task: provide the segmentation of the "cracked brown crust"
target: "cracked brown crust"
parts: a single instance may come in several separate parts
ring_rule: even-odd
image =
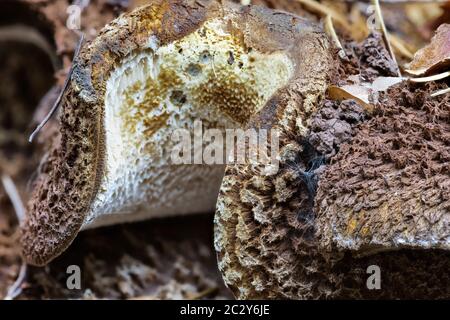
[[[280,145],[281,160],[279,174],[269,177],[261,175],[261,166],[228,165],[220,192],[215,220],[215,246],[218,253],[219,267],[224,277],[225,282],[237,298],[244,299],[419,299],[448,299],[450,295],[450,277],[448,273],[450,265],[450,252],[441,250],[401,250],[381,253],[371,252],[370,256],[353,256],[350,250],[324,249],[315,231],[323,225],[330,225],[325,216],[318,222],[308,197],[309,191],[300,174],[308,169],[308,159],[314,158],[307,149],[305,139],[295,131],[293,118],[290,127],[283,130]],[[372,264],[381,268],[382,290],[368,290],[366,284],[368,276],[366,270]],[[318,176],[321,182],[326,177],[342,175],[333,164]],[[318,199],[324,195],[331,198],[334,189],[319,189]],[[279,100],[277,110],[283,109],[286,104]],[[320,200],[316,200],[316,210],[320,210]],[[347,193],[340,191],[339,198],[345,197]],[[301,111],[302,99],[296,101]]]
[[[328,232],[334,224],[342,225],[346,219],[339,214],[354,190],[361,196],[352,205],[366,205],[368,200],[363,195],[368,194],[363,175],[372,171],[372,186],[377,190],[382,190],[383,183],[375,179],[381,169],[396,172],[396,165],[410,164],[413,169],[407,180],[430,197],[423,204],[428,217],[414,212],[412,221],[401,211],[395,212],[395,218],[385,226],[380,223],[377,211],[373,210],[366,224],[391,242],[399,227],[410,228],[418,240],[433,236],[443,241],[448,237],[448,142],[448,98],[434,99],[426,98],[437,86],[421,90],[413,86],[385,95],[377,114],[361,116],[357,108],[345,115],[344,104],[350,103],[345,101],[332,109],[329,101],[324,101],[310,114],[304,112],[304,95],[300,100],[293,94],[286,94],[286,100],[278,98],[253,121],[253,126],[270,126],[280,129],[280,170],[273,176],[262,175],[261,165],[229,165],[222,183],[215,219],[215,246],[218,253],[219,268],[223,274],[225,282],[238,299],[308,299],[355,298],[414,299],[427,298],[448,299],[450,295],[450,278],[448,272],[450,264],[450,253],[434,243],[428,250],[405,250],[388,242],[387,246],[397,251],[379,253],[362,248],[362,252],[336,249],[334,241],[321,236],[322,230]],[[376,153],[374,164],[382,160],[386,167],[371,165],[366,158],[370,156],[370,148],[375,145],[384,150],[390,148],[397,131],[403,133],[399,146],[402,153],[386,152],[389,157]],[[371,265],[379,266],[382,273],[382,290],[367,290],[367,268]],[[407,199],[414,200],[414,192],[397,184],[397,192]],[[313,179],[304,179],[312,174],[320,182],[317,195],[308,188]],[[320,156],[331,159],[331,165],[311,166]],[[298,132],[298,121],[307,123],[307,131]],[[424,223],[431,217],[439,222],[435,225]],[[424,147],[434,145],[433,151],[424,152]],[[332,121],[333,127],[327,126],[328,120]],[[371,238],[361,238],[363,244]],[[400,198],[396,207],[403,206]],[[367,143],[371,138],[378,143]],[[291,105],[290,117],[286,112]],[[327,207],[332,211],[326,215]],[[407,135],[412,141],[404,140]],[[346,139],[338,139],[339,134]],[[326,71],[317,70],[316,74]]]
[[[367,254],[373,251],[393,250],[404,247],[419,249],[450,249],[450,147],[448,143],[450,130],[450,111],[448,98],[434,99],[423,89],[401,84],[384,96],[377,109],[377,114],[359,128],[351,143],[342,145],[339,154],[321,176],[317,197],[317,231],[321,244],[329,249],[335,245],[341,249],[349,249]]]
[[[278,130],[280,137],[280,171],[274,175],[264,175],[262,165],[229,165],[226,170],[218,200],[215,221],[215,247],[218,254],[219,267],[228,286],[238,298],[290,298],[316,296],[321,284],[316,281],[317,276],[307,270],[310,266],[308,262],[314,262],[314,244],[309,243],[312,230],[308,220],[310,201],[305,185],[300,182],[299,170],[306,171],[308,164],[302,160],[308,158],[309,149],[304,141],[311,118],[324,95],[334,60],[328,39],[322,31],[302,34],[297,41],[302,44],[297,53],[301,58],[296,77],[286,88],[280,90],[251,122],[250,127],[260,127]],[[305,274],[311,273],[311,279],[304,283],[304,288],[300,287],[296,279],[306,280]],[[291,253],[301,251],[303,263]],[[292,29],[303,27],[293,25]]]

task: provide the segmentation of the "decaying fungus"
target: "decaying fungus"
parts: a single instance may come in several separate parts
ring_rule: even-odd
[[[102,30],[98,37],[81,51],[72,76],[72,80],[61,106],[61,138],[49,154],[36,181],[22,235],[23,254],[29,263],[39,265],[47,263],[68,247],[80,229],[153,217],[213,211],[224,169],[223,165],[172,165],[169,158],[174,145],[170,134],[177,128],[193,129],[194,120],[201,120],[205,128],[238,128],[246,126],[252,116],[266,106],[266,118],[280,102],[292,106],[291,121],[295,120],[295,106],[301,99],[309,112],[314,110],[318,99],[326,89],[326,71],[331,60],[328,40],[320,28],[296,16],[259,7],[247,7],[214,1],[157,1],[120,17]],[[303,124],[298,121],[299,131]]]
[[[80,230],[100,226],[148,218],[206,212],[216,209],[214,242],[225,283],[238,298],[446,298],[450,297],[449,209],[449,136],[450,111],[448,97],[430,95],[433,89],[449,90],[435,83],[410,83],[398,77],[391,81],[397,70],[388,50],[379,43],[380,36],[370,35],[360,49],[350,50],[346,41],[340,49],[346,52],[345,63],[319,25],[290,14],[254,6],[246,6],[211,0],[155,0],[146,6],[121,16],[103,29],[97,38],[82,50],[76,62],[71,82],[63,100],[60,117],[60,139],[55,139],[47,156],[42,162],[22,232],[23,253],[29,264],[45,265],[67,248]],[[201,120],[205,129],[259,128],[276,130],[280,135],[279,170],[267,171],[266,166],[252,162],[227,166],[223,177],[224,165],[172,164],[170,157],[176,144],[171,135],[178,127],[194,131],[195,120]],[[366,285],[367,267],[377,265],[383,271],[382,290],[370,291]],[[359,99],[348,86],[356,77],[378,99]],[[357,75],[349,71],[362,67],[366,73]],[[382,79],[383,89],[374,90],[377,79]]]
[[[379,92],[377,101],[369,111],[365,104],[358,105],[354,99],[326,97],[309,114],[304,105],[305,97],[290,105],[277,98],[276,108],[264,107],[259,115],[266,115],[270,109],[271,117],[255,116],[250,123],[255,127],[272,126],[280,130],[280,170],[274,175],[264,174],[263,165],[227,165],[218,200],[215,221],[215,246],[218,253],[219,267],[228,286],[238,298],[397,298],[448,298],[450,294],[450,249],[450,151],[448,140],[450,129],[450,104],[447,96],[433,98],[429,93],[436,88],[436,84],[420,85],[403,81],[393,86],[386,92]],[[361,56],[353,57],[355,61],[381,67],[371,77],[389,75],[391,61],[378,60],[390,58],[383,54],[365,61]],[[368,266],[377,265],[382,271],[382,290],[369,290],[366,284]],[[348,82],[348,74],[339,73],[332,83]],[[370,45],[379,53],[387,50],[372,41]],[[290,109],[295,116],[293,120],[286,111]],[[342,71],[340,64],[337,60],[334,66]]]
[[[401,94],[407,95],[407,99],[398,96],[399,92],[381,96],[375,116],[360,127],[351,144],[343,146],[340,153],[324,173],[317,198],[318,229],[317,233],[323,243],[329,246],[333,243],[339,247],[353,250],[361,254],[403,248],[426,249],[450,249],[450,216],[449,185],[450,181],[448,135],[450,131],[448,101],[444,98],[437,100],[430,93],[428,99],[415,96],[404,87]],[[419,51],[409,65],[414,68],[408,71],[414,74],[429,74],[433,72],[443,72],[430,76],[410,79],[411,82],[422,83],[441,80],[448,76],[448,61],[450,54],[448,38],[450,32],[449,25],[442,25],[437,31],[430,44]]]
[[[398,249],[407,247],[419,249],[450,249],[450,191],[449,154],[448,136],[450,131],[449,104],[445,101],[435,101],[431,98],[425,99],[412,95],[406,99],[390,95],[382,98],[384,114],[376,116],[362,125],[350,144],[341,147],[340,153],[322,175],[317,197],[318,234],[322,237],[321,241],[365,254],[378,251]]]

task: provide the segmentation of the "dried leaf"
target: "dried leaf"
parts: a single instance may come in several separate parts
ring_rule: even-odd
[[[352,30],[351,35],[352,39],[353,39],[359,42],[362,41],[367,38],[369,34],[369,30],[367,26],[367,17],[363,15],[361,11],[360,4],[356,3],[352,5],[352,7],[349,14],[350,21],[352,22]]]
[[[332,99],[341,100],[349,99],[353,99],[366,109],[366,111],[370,113],[373,112],[375,100],[376,100],[375,93],[385,91],[392,86],[399,83],[405,79],[401,77],[380,77],[375,79],[373,83],[359,83],[341,86],[330,86],[328,89],[328,93]]]
[[[413,59],[414,55],[408,47],[408,44],[407,44],[400,38],[394,35],[390,34],[389,33],[388,37],[391,44],[396,53],[399,54],[404,57],[409,59]]]
[[[376,18],[381,28],[382,33],[384,42],[385,42],[386,47],[392,59],[397,67],[397,71],[399,76],[401,77],[401,74],[400,69],[397,62],[396,57],[394,53],[390,42],[389,35],[387,31],[379,2],[379,0],[372,0],[373,6],[374,4],[375,10]]]
[[[430,21],[437,19],[441,15],[443,11],[441,7],[440,8],[440,3],[430,1],[430,3],[413,3],[405,5],[405,11],[407,16],[409,20],[417,26],[422,27]]]
[[[339,12],[330,7],[315,1],[311,0],[295,0],[305,6],[308,9],[313,12],[315,12],[324,16],[331,16],[334,21],[346,30],[351,32],[352,29],[351,26],[347,20],[347,18]]]
[[[420,50],[414,55],[414,59],[407,67],[406,71],[411,74],[420,76],[423,75],[441,71],[446,71],[450,66],[450,24],[443,24],[438,29],[430,44]]]
[[[341,87],[335,86],[330,86],[328,89],[328,93],[331,98],[337,100],[344,100],[351,99],[357,102],[366,109],[369,113],[373,112],[374,106],[369,102],[370,90],[364,86],[358,85],[346,85]]]
[[[338,37],[334,28],[331,15],[327,15],[325,19],[325,24],[324,22],[325,29],[326,31],[333,40],[336,46],[336,47],[340,49],[338,54],[341,59],[342,57],[342,59],[346,57],[346,54],[340,41]]]
[[[371,89],[376,92],[386,91],[388,89],[392,86],[397,84],[403,81],[405,79],[401,77],[377,77],[379,78],[375,79],[371,86]]]

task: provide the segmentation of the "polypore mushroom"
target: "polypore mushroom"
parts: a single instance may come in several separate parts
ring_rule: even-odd
[[[450,263],[449,245],[450,241],[450,149],[448,144],[450,113],[448,97],[433,98],[429,95],[433,86],[422,88],[404,82],[381,94],[379,101],[369,113],[353,100],[338,101],[328,98],[320,102],[310,111],[305,105],[308,95],[291,103],[289,90],[285,97],[281,94],[250,121],[254,127],[270,127],[280,131],[280,158],[279,171],[271,175],[265,173],[263,165],[249,163],[228,165],[220,190],[215,219],[215,246],[218,253],[219,266],[226,284],[238,298],[287,298],[292,299],[325,298],[448,298],[450,294],[450,278],[448,274]],[[368,267],[375,265],[381,269],[382,290],[369,290],[366,284]],[[339,83],[346,79],[342,72],[333,81]],[[345,69],[344,63],[335,60],[335,68]],[[378,45],[376,52],[386,50]],[[354,61],[363,61],[359,56]]]
[[[123,15],[108,25],[90,45],[82,50],[73,72],[72,80],[63,101],[60,118],[61,126],[61,138],[45,160],[35,185],[27,219],[24,224],[21,241],[25,258],[30,264],[41,265],[47,263],[67,248],[81,229],[148,218],[213,211],[224,170],[224,165],[204,165],[172,164],[170,157],[176,142],[171,139],[171,133],[178,128],[194,129],[194,120],[201,120],[205,128],[221,129],[245,127],[252,116],[266,106],[262,117],[273,118],[271,112],[276,112],[279,104],[285,105],[291,121],[296,121],[298,103],[302,100],[307,114],[314,111],[316,101],[326,89],[327,70],[331,59],[327,38],[319,27],[293,15],[258,7],[248,7],[208,0],[196,1],[171,0],[167,1],[156,1],[129,14]],[[299,131],[304,130],[302,121],[297,121]]]

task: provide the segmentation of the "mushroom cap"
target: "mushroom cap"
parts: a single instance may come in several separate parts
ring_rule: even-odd
[[[323,77],[314,90],[301,86],[295,86],[280,94],[250,121],[250,126],[275,128],[280,131],[279,150],[279,171],[270,175],[266,174],[262,164],[247,163],[227,166],[218,199],[215,218],[215,248],[218,254],[219,267],[226,283],[237,298],[246,299],[411,298],[448,298],[450,294],[450,279],[447,271],[450,266],[449,237],[450,233],[449,214],[449,150],[447,141],[450,130],[448,98],[435,99],[429,96],[430,88],[421,89],[403,82],[385,93],[370,115],[353,101],[323,100],[323,92],[334,75],[334,68],[339,68],[339,61],[334,61],[325,50],[307,55],[316,69],[303,72],[306,76],[314,75],[309,84]],[[367,269],[373,265],[381,267],[382,290],[369,290],[366,284],[369,276]],[[304,103],[308,101],[316,101],[312,108]]]
[[[296,16],[258,7],[245,7],[233,4],[204,0],[197,1],[163,0],[153,2],[118,18],[105,27],[96,39],[82,50],[75,64],[71,81],[62,103],[60,118],[60,138],[52,146],[35,183],[28,216],[22,228],[23,255],[28,263],[36,265],[46,264],[65,250],[81,229],[157,216],[213,210],[224,167],[220,166],[207,168],[200,166],[194,171],[172,166],[165,158],[159,158],[151,151],[163,145],[166,152],[172,147],[165,142],[160,144],[162,132],[166,135],[177,127],[164,112],[167,105],[150,100],[157,96],[166,102],[177,88],[188,88],[193,101],[185,123],[192,125],[196,112],[209,121],[208,126],[221,128],[245,126],[252,115],[278,95],[278,90],[294,80],[297,86],[307,79],[301,74],[310,61],[304,57],[312,51],[306,50],[320,31],[316,26]],[[177,73],[179,67],[189,66],[206,42],[214,49],[221,50],[216,58],[217,69],[202,78],[208,84],[203,91]],[[241,72],[232,61],[241,59],[253,63],[255,67],[243,67]],[[195,68],[185,68],[182,72],[195,73]],[[213,62],[205,66],[205,70],[215,69]],[[198,178],[200,182],[190,190],[190,185]],[[228,50],[234,54],[231,60],[229,53],[222,50]],[[171,111],[176,103],[171,101]]]
[[[330,107],[326,104],[311,118],[310,133],[301,137],[293,126],[280,137],[280,168],[277,174],[269,176],[262,173],[263,165],[231,165],[227,167],[219,195],[215,219],[215,247],[218,254],[219,267],[226,283],[238,299],[269,299],[390,298],[437,298],[444,299],[450,296],[448,270],[450,266],[449,237],[448,147],[444,141],[449,132],[447,107],[444,100],[436,108],[424,109],[419,104],[412,108],[406,103],[412,99],[419,101],[424,97],[423,92],[418,92],[404,100],[401,96],[381,109],[373,118],[362,121],[355,109],[345,112],[354,102],[344,100],[338,108],[339,118],[330,118]],[[333,132],[339,137],[348,134],[350,138],[344,141],[335,138],[330,142],[341,146],[337,155],[331,155],[329,165],[321,165],[321,156],[311,145],[326,151],[323,145],[313,143],[317,134],[328,139]],[[365,284],[369,276],[366,271],[372,264],[381,268],[382,290],[369,290]],[[333,122],[334,131],[328,132],[318,130],[315,123],[324,120]],[[410,140],[403,140],[399,150],[392,150],[392,141],[404,137],[409,130]],[[343,118],[361,125],[348,132]],[[425,152],[430,143],[437,148]],[[426,134],[434,131],[433,139]],[[425,104],[431,107],[430,97]]]

